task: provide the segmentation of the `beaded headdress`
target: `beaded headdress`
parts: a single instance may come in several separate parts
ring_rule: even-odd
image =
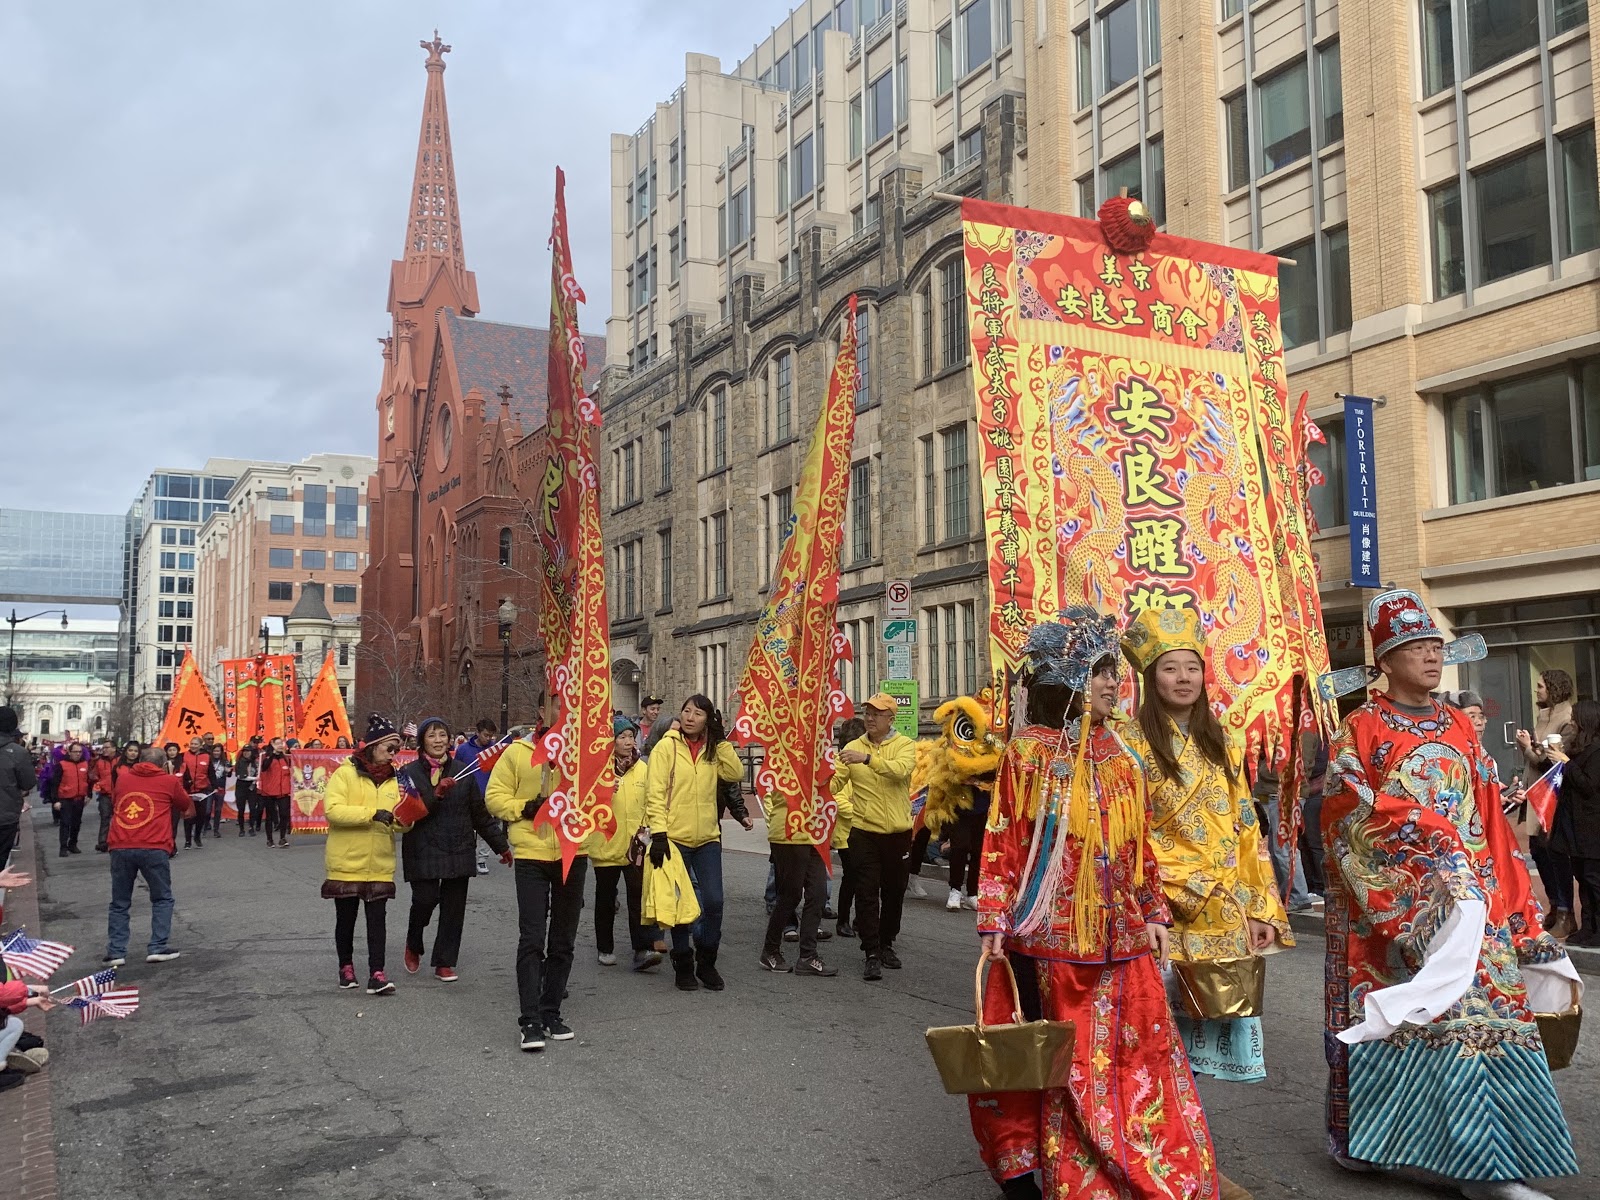
[[[1082,693],[1096,667],[1109,659],[1120,676],[1119,633],[1115,619],[1089,606],[1075,605],[1062,610],[1058,621],[1038,623],[1030,629],[1022,648],[1025,668],[1035,686],[1062,686]]]

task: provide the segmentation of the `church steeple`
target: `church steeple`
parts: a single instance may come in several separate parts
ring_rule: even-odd
[[[478,312],[475,276],[466,269],[443,77],[445,66],[443,55],[452,49],[434,32],[433,40],[418,43],[428,54],[425,66],[427,80],[403,256],[394,266],[391,287],[391,306],[421,301],[436,276],[443,273],[454,295],[439,300],[469,315]]]

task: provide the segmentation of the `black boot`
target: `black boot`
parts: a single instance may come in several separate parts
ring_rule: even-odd
[[[725,990],[725,981],[716,968],[718,948],[696,947],[695,954],[697,966],[695,974],[702,985],[709,990],[720,991]]]
[[[1040,1200],[1042,1193],[1034,1174],[1030,1173],[1005,1180],[1002,1185],[1002,1196],[1007,1200]]]
[[[679,990],[690,991],[698,990],[700,985],[695,975],[695,956],[693,951],[680,952],[674,951],[671,955],[675,976],[675,985]]]

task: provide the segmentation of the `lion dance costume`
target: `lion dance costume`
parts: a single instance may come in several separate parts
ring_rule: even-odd
[[[941,705],[933,715],[942,732],[939,738],[919,741],[917,763],[912,782],[912,792],[926,791],[919,822],[929,836],[949,839],[949,864],[950,908],[960,908],[963,892],[967,898],[967,907],[975,907],[980,875],[980,851],[995,776],[1005,747],[991,732],[989,693],[987,688],[977,697],[957,697]]]
[[[1095,1200],[1193,1200],[1218,1194],[1212,1141],[1183,1046],[1172,1024],[1160,972],[1150,952],[1147,923],[1171,923],[1148,833],[1148,800],[1140,766],[1114,731],[1093,721],[1085,696],[1084,716],[1060,728],[1029,724],[1011,739],[1002,761],[984,843],[977,926],[980,934],[1002,933],[1020,988],[1025,1018],[1073,1021],[1077,1027],[1071,1085],[1059,1090],[971,1095],[970,1116],[984,1162],[1009,1195],[1037,1195],[1031,1172],[1040,1171],[1043,1195]],[[1024,647],[1027,686],[1064,687],[1083,695],[1097,664],[1120,664],[1115,622],[1087,608],[1064,612],[1064,622],[1034,626]],[[992,976],[983,1001],[986,1020],[1007,1021],[1013,1003],[1007,983]]]

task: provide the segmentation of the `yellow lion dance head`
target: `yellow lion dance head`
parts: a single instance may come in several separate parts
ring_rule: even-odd
[[[938,707],[933,718],[941,729],[941,737],[919,742],[917,764],[912,783],[913,791],[927,789],[923,823],[937,834],[961,812],[973,806],[973,789],[991,790],[1003,753],[1003,743],[992,734],[989,710],[979,697],[957,697]]]

